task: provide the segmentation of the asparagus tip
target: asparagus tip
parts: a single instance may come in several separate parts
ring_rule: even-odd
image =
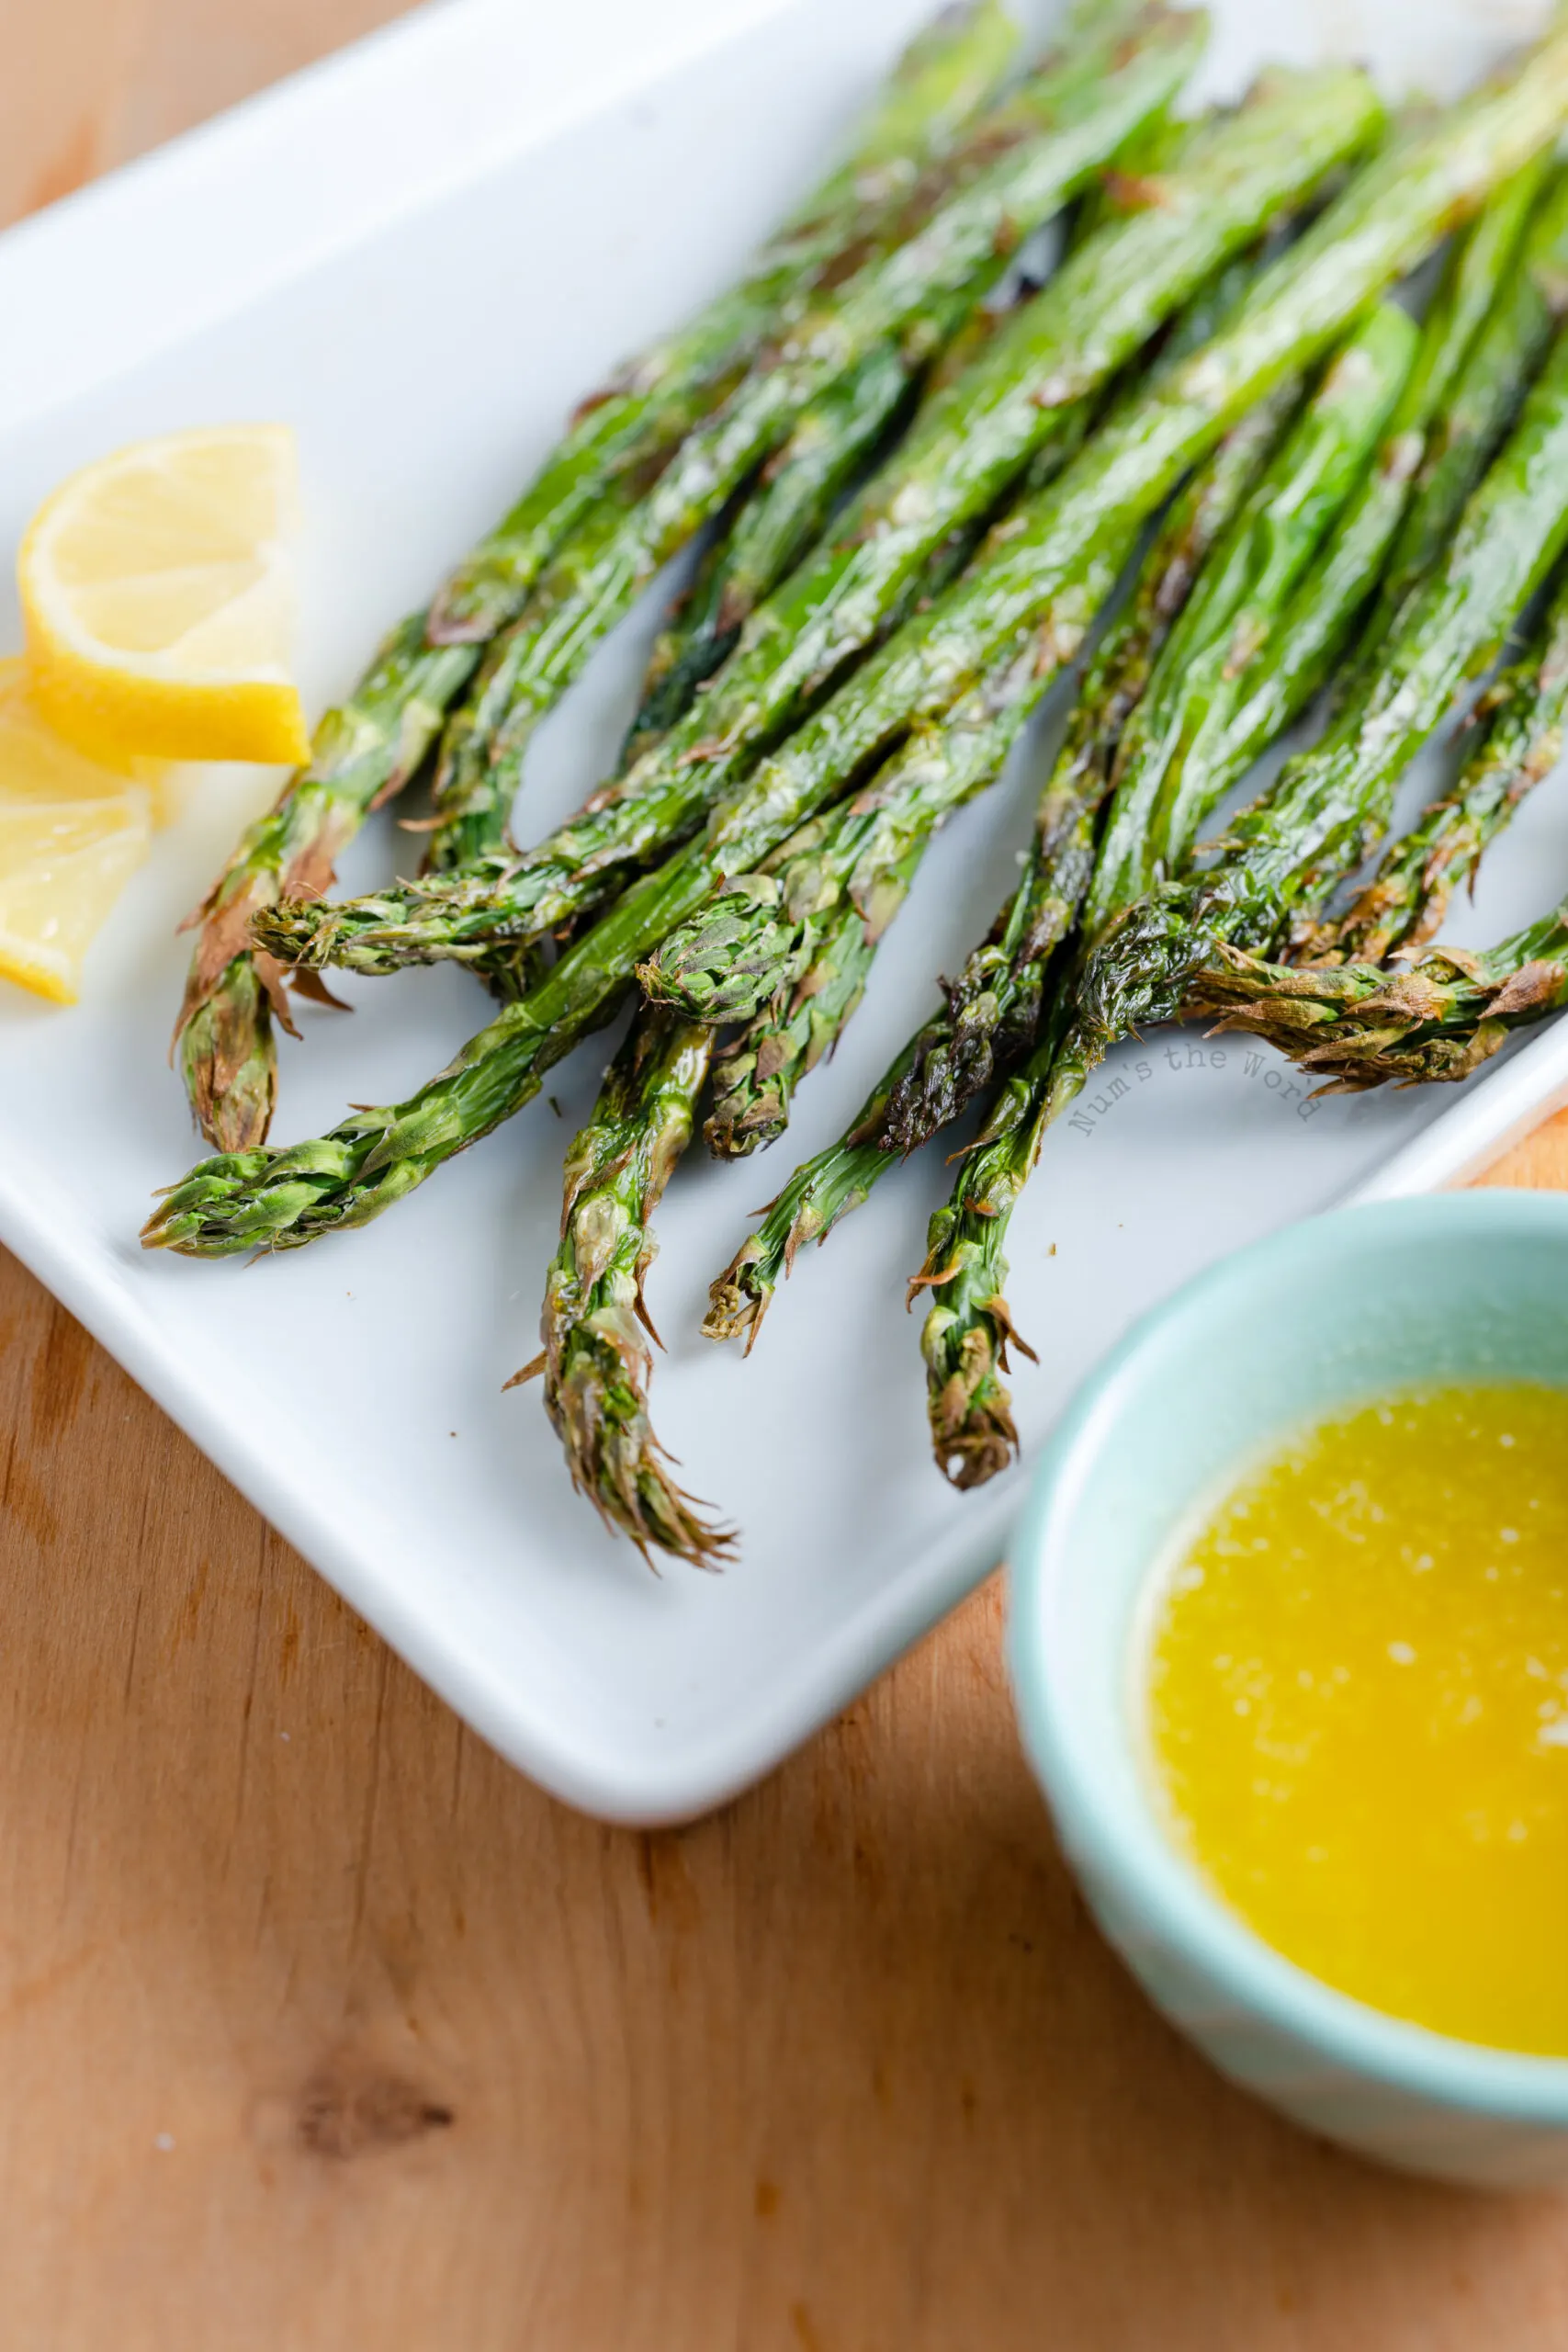
[[[713,1341],[726,1341],[745,1335],[745,1355],[750,1352],[773,1295],[774,1281],[761,1270],[764,1254],[758,1236],[751,1236],[709,1288],[710,1306],[702,1324],[703,1336]]]
[[[171,1044],[171,1058],[178,1066],[197,1129],[217,1153],[244,1152],[265,1143],[277,1095],[274,1020],[292,1032],[280,968],[269,956],[235,956],[204,994],[194,1000],[187,994]]]
[[[986,1483],[1010,1466],[1020,1448],[1008,1390],[997,1382],[989,1397],[983,1401],[973,1396],[963,1372],[955,1373],[931,1397],[930,1414],[933,1450],[939,1468],[953,1487],[966,1492]]]
[[[655,1550],[707,1571],[718,1572],[737,1556],[738,1531],[704,1516],[712,1507],[682,1488],[670,1472],[673,1461],[652,1432],[640,1395],[629,1412],[616,1409],[622,1400],[605,1385],[603,1366],[581,1363],[551,1387],[548,1400],[576,1488],[592,1503],[607,1529],[628,1538],[656,1574]]]
[[[1008,1350],[1010,1342],[1032,1362],[1039,1362],[1034,1351],[1018,1331],[1005,1298],[998,1291],[968,1306],[962,1320],[953,1308],[938,1303],[929,1311],[921,1346],[931,1370],[928,1406],[932,1448],[938,1467],[953,1486],[964,1492],[984,1484],[1008,1467],[1021,1450],[1010,1395],[1001,1375],[1009,1370]],[[910,1292],[926,1285],[939,1290],[960,1271],[949,1266],[917,1279]]]

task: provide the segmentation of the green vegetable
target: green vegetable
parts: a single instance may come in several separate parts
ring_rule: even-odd
[[[862,363],[887,337],[897,336],[909,365],[929,360],[946,340],[953,300],[972,301],[1000,275],[1016,235],[1050,217],[1186,79],[1203,49],[1205,20],[1151,4],[1134,41],[1111,43],[1100,73],[1087,77],[1078,57],[1034,78],[990,119],[975,144],[976,167],[903,237],[887,239],[848,280],[827,288],[746,376],[725,404],[689,434],[651,483],[626,473],[532,584],[526,607],[512,619],[493,568],[476,564],[463,582],[450,583],[432,633],[492,638],[469,700],[449,725],[434,796],[437,815],[457,835],[445,862],[456,863],[485,802],[511,805],[532,730],[581,673],[595,645],[626,615],[640,594],[789,433],[804,408]]]
[[[738,1157],[775,1140],[786,1125],[795,1087],[836,1044],[858,1003],[879,942],[908,892],[932,835],[952,809],[994,783],[1045,687],[1027,652],[984,680],[935,727],[915,733],[863,793],[801,830],[738,897],[728,892],[665,944],[645,974],[662,975],[680,960],[682,938],[696,955],[729,906],[739,905],[751,946],[731,958],[722,978],[711,958],[703,987],[680,989],[682,999],[724,1002],[720,1020],[746,1019],[747,1026],[715,1061],[715,1107],[704,1132],[716,1157]]]
[[[561,1242],[549,1270],[542,1321],[543,1351],[509,1385],[543,1375],[546,1408],[563,1446],[574,1484],[593,1504],[607,1526],[628,1536],[647,1558],[650,1546],[706,1567],[719,1566],[734,1547],[731,1532],[714,1527],[674,1479],[649,1421],[647,1398],[656,1335],[647,1310],[643,1285],[657,1248],[650,1222],[671,1175],[687,1146],[711,1051],[711,1031],[659,1012],[639,1017],[612,1064],[589,1121],[574,1140],[566,1163]]]
[[[714,807],[704,834],[628,889],[523,1001],[506,1008],[443,1072],[401,1105],[354,1114],[328,1136],[285,1151],[218,1155],[169,1193],[146,1227],[146,1242],[203,1255],[291,1245],[374,1216],[529,1100],[549,1067],[612,1012],[637,966],[730,874],[755,868],[774,846],[922,720],[940,714],[1010,643],[1032,636],[1046,666],[1072,659],[1092,617],[1096,568],[1122,557],[1142,520],[1249,405],[1329,344],[1443,226],[1465,216],[1555,134],[1568,110],[1568,28],[1557,28],[1508,82],[1476,95],[1427,134],[1368,168],[1292,251],[1268,271],[1228,329],[1105,425],[1055,484],[1003,526],[965,576],[931,611],[911,619],[735,792]]]
[[[1368,642],[1379,643],[1440,559],[1454,523],[1517,415],[1524,395],[1546,356],[1568,299],[1568,175],[1544,155],[1504,188],[1476,225],[1466,258],[1474,291],[1495,272],[1498,288],[1466,349],[1461,368],[1449,396],[1437,403],[1422,464],[1385,571]]]
[[[1122,742],[1113,797],[1083,918],[1090,940],[1161,875],[1178,871],[1229,775],[1189,753],[1231,705],[1235,682],[1254,663],[1266,662],[1271,643],[1288,628],[1292,596],[1366,472],[1413,364],[1420,337],[1407,314],[1387,302],[1375,308],[1342,348],[1197,584]]]
[[[1515,1029],[1539,1022],[1568,1002],[1568,905],[1482,954],[1439,945],[1394,973],[1370,963],[1304,968],[1276,965],[1221,941],[1213,963],[1193,984],[1187,1009],[1219,1024],[1260,1035],[1324,1081],[1323,1093],[1359,1091],[1381,1085],[1461,1081],[1498,1051]]]
[[[865,360],[804,409],[788,439],[765,465],[759,485],[742,499],[733,521],[705,556],[692,587],[658,639],[644,683],[643,695],[621,756],[624,769],[677,725],[734,647],[743,623],[820,537],[840,501],[882,447],[911,398],[918,376],[898,344],[890,342],[875,347]],[[965,302],[969,316],[988,317],[982,305]]]
[[[1142,874],[1139,831],[1148,830],[1148,786],[1204,697],[1212,696],[1239,640],[1255,649],[1365,463],[1411,363],[1416,333],[1402,313],[1377,309],[1356,333],[1271,457],[1298,394],[1289,382],[1235,426],[1174,505],[1145,562],[1125,613],[1093,663],[1041,806],[1023,876],[985,941],[945,990],[945,1006],[910,1042],[877,1086],[847,1136],[798,1173],[713,1289],[709,1336],[754,1330],[806,1231],[821,1239],[849,1206],[858,1206],[886,1168],[936,1133],[1032,1048],[1063,943],[1078,922],[1092,878],[1104,904],[1114,904],[1101,876]],[[1099,814],[1114,775],[1122,779],[1107,839],[1095,860]]]
[[[1071,257],[1051,285],[1002,327],[977,361],[927,410],[891,461],[845,513],[829,542],[750,618],[731,658],[685,721],[513,869],[489,868],[436,890],[381,896],[360,906],[292,910],[268,931],[268,944],[290,960],[380,971],[438,955],[478,962],[495,945],[547,933],[589,910],[698,824],[923,588],[943,543],[987,514],[1056,434],[1081,428],[1085,401],[1225,259],[1243,249],[1280,206],[1298,199],[1376,133],[1382,118],[1362,76],[1332,68],[1308,76],[1269,76],[1237,116],[1201,129],[1140,211],[1109,225]],[[989,631],[977,669],[1049,598],[1051,576],[1082,568],[1100,535],[1118,536],[1157,504],[1193,459],[1266,389],[1248,370],[1256,352],[1269,381],[1279,375],[1274,343],[1297,297],[1327,307],[1311,272],[1280,280],[1280,303],[1238,348],[1234,329],[1213,346],[1235,360],[1235,373],[1214,385],[1223,403],[1215,424],[1195,359],[1168,372],[1164,400],[1126,401],[1117,415],[1136,447],[1146,423],[1171,424],[1140,479],[1107,480],[1095,462],[1114,420],[1052,486],[1059,495],[1089,468],[1095,477],[1037,557],[1022,514],[999,526],[1017,537],[1017,560],[1006,574],[1021,592],[1010,609],[987,610],[996,566],[978,570],[964,628]],[[1363,242],[1357,206],[1336,206],[1359,289],[1362,245],[1372,267],[1397,270],[1416,239],[1375,172],[1368,194],[1384,214]],[[1055,499],[1030,503],[1028,515],[1055,516]],[[1310,308],[1303,322],[1313,348],[1319,321]]]
[[[923,1283],[939,1293],[924,1329],[933,1438],[948,1475],[959,1485],[981,1484],[1007,1461],[1016,1442],[1003,1374],[1011,1327],[1003,1295],[1007,1222],[1035,1163],[1045,1128],[1074,1098],[1111,1042],[1179,1012],[1198,975],[1224,944],[1266,950],[1314,918],[1339,876],[1356,866],[1382,831],[1400,775],[1441,722],[1465,681],[1491,663],[1512,620],[1550,570],[1568,536],[1568,334],[1560,338],[1510,439],[1470,503],[1440,568],[1406,610],[1377,668],[1365,670],[1322,742],[1288,764],[1270,791],[1235,821],[1217,865],[1190,878],[1165,884],[1132,907],[1108,932],[1028,1062],[1002,1089],[949,1203],[932,1220]]]
[[[396,791],[418,764],[447,704],[473,670],[474,656],[465,648],[430,649],[417,616],[390,634],[350,701],[326,714],[316,729],[310,763],[292,779],[274,808],[247,829],[228,865],[192,919],[197,933],[172,1048],[202,1135],[224,1148],[246,1148],[265,1139],[277,1088],[274,1018],[291,1027],[277,960],[251,952],[253,922],[280,899],[313,901],[331,886],[338,856],[370,810]]]
[[[899,60],[850,158],[834,171],[759,254],[746,275],[676,334],[628,360],[606,387],[581,402],[571,427],[510,513],[459,566],[435,601],[430,623],[436,641],[485,641],[517,613],[551,557],[625,473],[673,450],[716,408],[769,341],[810,304],[821,288],[891,242],[952,178],[952,162],[973,140],[975,123],[1009,69],[1016,51],[1017,30],[995,0],[944,12],[919,33]],[[921,189],[920,173],[934,164],[931,189]]]
[[[901,220],[921,166],[946,155],[1008,69],[1018,37],[997,0],[946,10],[906,51],[852,153],[764,250],[750,272],[674,337],[639,355],[605,391],[589,400],[489,547],[504,546],[513,593],[520,600],[555,549],[607,492],[618,470],[675,444],[720,401],[766,339],[879,224]],[[250,955],[250,920],[282,898],[318,898],[331,886],[337,856],[370,811],[399,790],[420,766],[479,662],[477,648],[432,643],[423,614],[390,633],[350,701],[326,714],[317,729],[310,759],[270,814],[249,828],[198,913],[199,933],[175,1037],[175,1056],[200,1131],[221,1149],[243,1149],[265,1140],[276,1095],[275,1014],[290,1026],[276,964]]]
[[[1568,708],[1568,590],[1562,583],[1524,658],[1501,674],[1477,709],[1478,741],[1453,789],[1431,806],[1411,831],[1390,845],[1374,877],[1343,914],[1314,925],[1299,953],[1311,964],[1382,964],[1425,943],[1440,923],[1453,891],[1473,877],[1488,845],[1507,824],[1520,803],[1556,766],[1562,752]]]
[[[1402,602],[1374,593],[1403,525],[1419,511],[1422,531],[1450,536],[1472,484],[1451,466],[1432,481],[1421,476],[1422,453],[1451,443],[1449,418],[1457,408],[1475,413],[1485,404],[1484,382],[1495,372],[1492,317],[1516,311],[1518,277],[1568,265],[1568,212],[1557,196],[1529,213],[1551,162],[1540,157],[1495,192],[1469,232],[1456,240],[1447,272],[1424,324],[1419,353],[1374,465],[1297,589],[1278,626],[1213,696],[1202,725],[1183,742],[1172,777],[1185,802],[1207,810],[1216,806],[1311,704],[1355,641],[1361,662],[1375,664]]]

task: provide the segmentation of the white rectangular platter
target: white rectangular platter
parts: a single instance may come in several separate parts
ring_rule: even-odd
[[[564,1068],[555,1092],[373,1227],[251,1268],[143,1256],[135,1238],[151,1193],[196,1155],[165,1047],[186,956],[174,930],[275,779],[214,774],[126,897],[94,956],[86,1001],[68,1015],[0,994],[0,1234],[356,1608],[506,1756],[568,1800],[607,1817],[653,1824],[710,1808],[763,1772],[962,1597],[1000,1555],[1021,1473],[965,1500],[929,1464],[917,1332],[902,1295],[945,1175],[935,1153],[911,1163],[794,1276],[747,1363],[696,1336],[707,1283],[794,1161],[829,1138],[991,913],[1013,873],[1043,752],[1035,741],[1001,788],[952,826],[894,931],[841,1054],[802,1091],[794,1131],[765,1164],[682,1170],[666,1204],[650,1304],[671,1349],[656,1377],[656,1420],[693,1487],[742,1523],[744,1554],[725,1576],[649,1572],[571,1493],[536,1390],[502,1396],[502,1382],[532,1351],[565,1144],[593,1094],[603,1044]],[[615,359],[720,284],[819,166],[927,0],[458,0],[424,13],[0,240],[0,544],[62,472],[120,441],[188,422],[279,417],[299,429],[308,502],[302,669],[313,709],[351,681],[374,642],[510,499],[578,395]],[[1269,1053],[1161,1035],[1122,1054],[1055,1136],[1015,1227],[1013,1306],[1043,1362],[1015,1384],[1029,1445],[1125,1322],[1218,1253],[1368,1184],[1415,1186],[1452,1178],[1562,1088],[1568,1058],[1551,1035],[1457,1100],[1438,1091],[1315,1105]],[[1364,54],[1393,80],[1454,88],[1538,16],[1497,0],[1221,0],[1212,83],[1233,88],[1264,55]],[[285,1047],[279,1141],[320,1132],[349,1102],[400,1098],[489,1016],[473,982],[448,971],[355,987],[352,1017],[305,1010],[306,1041]],[[630,623],[540,740],[519,828],[534,838],[608,770],[654,619]],[[1547,908],[1568,883],[1568,789],[1554,784],[1531,801],[1453,928],[1482,941]],[[408,842],[384,824],[355,847],[344,879],[360,887],[409,863]]]

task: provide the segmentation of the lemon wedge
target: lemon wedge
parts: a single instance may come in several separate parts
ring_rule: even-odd
[[[62,735],[94,756],[116,763],[138,754],[177,760],[299,763],[310,752],[300,700],[287,667],[295,606],[289,545],[298,504],[294,438],[285,427],[252,425],[183,431],[125,448],[73,475],[43,504],[28,527],[17,562],[28,660],[38,707]]]
[[[78,1001],[83,957],[127,879],[148,854],[159,772],[102,765],[57,736],[39,709],[22,662],[0,662],[0,975],[61,1004]]]

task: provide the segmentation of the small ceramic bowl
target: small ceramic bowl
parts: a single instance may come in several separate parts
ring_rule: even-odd
[[[1081,1392],[1046,1452],[1011,1550],[1010,1660],[1023,1733],[1066,1848],[1102,1927],[1159,2007],[1228,2075],[1313,2131],[1394,2166],[1497,2188],[1568,2178],[1568,2062],[1490,2051],[1390,2018],[1325,1986],[1263,1943],[1213,1894],[1162,1829],[1135,1737],[1138,1615],[1149,1577],[1179,1521],[1241,1459],[1294,1424],[1388,1390],[1442,1380],[1526,1378],[1568,1388],[1568,1198],[1486,1189],[1355,1208],[1298,1225],[1219,1265],[1139,1324]]]

